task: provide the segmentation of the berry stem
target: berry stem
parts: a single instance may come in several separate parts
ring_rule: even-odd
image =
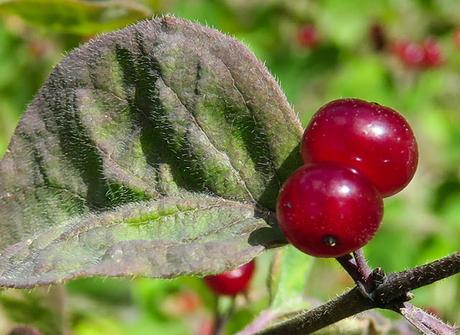
[[[335,258],[355,282],[362,282],[363,278],[357,268],[357,265],[355,260],[351,254],[348,254]]]
[[[235,310],[235,297],[231,297],[231,303],[228,309],[223,313],[222,314],[219,308],[219,303],[220,297],[217,296],[214,308],[214,326],[213,330],[212,335],[221,335],[225,333],[225,327],[227,323],[232,316]]]
[[[368,264],[362,249],[357,249],[353,254],[353,256],[349,254],[337,258],[337,260],[352,278],[364,296],[373,300],[374,298],[374,290],[385,281],[385,274],[381,268],[372,269]],[[401,295],[405,296],[405,292]]]
[[[365,258],[363,250],[361,248],[353,252],[353,255],[356,263],[357,269],[363,278],[367,281],[372,272],[372,270],[368,264],[366,259]]]
[[[336,258],[337,260],[350,276],[352,278],[363,295],[368,298],[371,298],[371,294],[376,285],[373,280],[372,271],[367,262],[361,249],[356,250],[358,251],[353,252],[353,255],[349,254]]]

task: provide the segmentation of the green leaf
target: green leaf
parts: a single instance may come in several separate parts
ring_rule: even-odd
[[[306,282],[314,261],[313,257],[308,256],[295,248],[291,244],[279,250],[273,255],[270,271],[269,281],[268,281],[271,300],[269,307],[261,312],[245,329],[237,334],[253,334],[263,330],[283,320],[291,319],[301,311],[311,307],[311,303],[305,296],[305,290]]]
[[[311,302],[306,299],[305,294],[305,287],[309,274],[314,262],[314,258],[303,253],[290,244],[278,252],[278,255],[274,258],[271,273],[271,290],[272,300],[268,311],[273,319],[271,323],[276,323],[277,321],[290,318],[297,313],[310,307]]]
[[[287,245],[283,250],[279,260],[280,264],[276,274],[275,289],[271,306],[274,309],[283,309],[283,313],[287,311],[283,308],[288,306],[294,310],[300,306],[304,309],[305,305],[304,292],[308,275],[310,270],[313,266],[314,258],[307,255],[298,250],[291,245]]]
[[[64,334],[64,327],[65,321],[63,301],[63,287],[59,286],[55,286],[48,288],[39,288],[28,292],[15,290],[5,290],[0,296],[0,315],[2,318],[2,324],[0,328],[6,331],[5,328],[11,329],[15,328],[14,334],[32,334],[32,332],[20,331],[21,329],[28,328],[36,329],[33,334],[37,334],[37,331],[44,335],[59,335]]]
[[[68,55],[54,70],[26,112],[0,165],[0,286],[30,287],[85,275],[172,277],[185,274],[203,274],[220,272],[247,262],[265,248],[284,241],[273,219],[276,200],[280,186],[300,163],[298,149],[302,128],[279,87],[269,73],[242,44],[214,30],[170,17],[140,23],[123,30],[100,37]]]
[[[58,226],[43,230],[40,234],[4,249],[0,264],[0,286],[27,287],[48,284],[83,275],[88,276],[100,275],[117,276],[142,274],[147,276],[168,278],[182,274],[203,274],[223,271],[228,267],[232,268],[255,257],[264,248],[256,243],[263,241],[264,228],[268,225],[262,218],[264,214],[255,210],[253,206],[212,197],[187,195],[180,197],[170,197],[152,201],[121,206],[116,209],[95,215],[87,215]]]
[[[0,14],[12,14],[17,15],[29,23],[35,25],[58,32],[71,33],[87,35],[108,31],[122,27],[134,22],[148,17],[152,15],[149,9],[140,4],[133,1],[119,1],[115,0],[103,1],[69,0],[0,0]]]

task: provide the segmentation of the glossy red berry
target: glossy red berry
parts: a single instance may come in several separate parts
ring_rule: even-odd
[[[305,163],[334,162],[344,166],[352,168],[369,178],[378,191],[385,197],[395,194],[405,187],[410,181],[415,173],[418,161],[418,152],[415,137],[407,121],[393,109],[376,104],[357,99],[339,99],[324,105],[313,117],[304,134],[301,149],[302,156]]]
[[[312,48],[316,46],[318,44],[319,40],[317,32],[315,26],[311,25],[304,25],[299,29],[297,39],[298,37],[298,42],[300,46],[307,48]]]
[[[218,295],[226,295],[233,296],[246,291],[248,289],[250,282],[255,270],[255,261],[253,260],[248,263],[241,266],[233,270],[229,271],[216,275],[211,275],[204,278],[205,283]]]
[[[424,51],[422,47],[418,44],[414,42],[404,41],[397,41],[392,48],[393,52],[399,59],[404,65],[410,68],[419,68],[423,67],[424,55]]]
[[[280,227],[286,237],[295,247],[308,254],[319,257],[338,257],[364,246],[373,236],[380,224],[383,214],[383,202],[381,196],[368,179],[350,169],[328,163],[306,165],[300,168],[286,181],[279,194],[277,206],[277,216]]]
[[[443,61],[442,51],[440,46],[436,40],[432,39],[428,39],[423,42],[422,47],[424,52],[423,63],[424,66],[433,68],[441,65]]]

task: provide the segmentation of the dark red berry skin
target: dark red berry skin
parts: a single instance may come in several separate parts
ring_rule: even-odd
[[[387,107],[357,99],[339,99],[324,105],[313,117],[304,134],[301,147],[302,156],[305,163],[332,162],[351,168],[368,177],[383,197],[388,197],[400,191],[410,182],[416,171],[418,160],[418,153],[417,144],[413,133],[407,121],[397,112]]]
[[[296,171],[285,183],[279,194],[277,206],[277,216],[280,227],[286,237],[295,247],[308,254],[318,257],[339,257],[364,246],[373,236],[379,227],[383,214],[383,200],[378,192],[367,179],[354,171],[341,166],[328,163],[304,165]]]
[[[223,295],[234,296],[240,293],[244,292],[248,289],[250,282],[255,270],[255,261],[251,260],[250,262],[241,266],[236,269],[216,275],[213,275],[205,277],[204,280],[208,287],[218,295]]]
[[[315,26],[311,25],[305,25],[300,28],[298,32],[298,36],[297,37],[299,45],[306,48],[313,48],[317,45],[319,41],[317,33]]]
[[[433,39],[428,39],[423,42],[422,46],[424,51],[423,64],[425,67],[429,68],[433,68],[437,67],[441,65],[443,61],[443,57],[441,48],[437,41]]]

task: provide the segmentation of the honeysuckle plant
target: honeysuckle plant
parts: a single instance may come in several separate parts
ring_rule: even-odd
[[[127,28],[95,38],[69,54],[56,66],[25,113],[0,164],[0,287],[25,289],[62,283],[79,277],[108,276],[170,278],[186,275],[205,276],[228,271],[248,262],[267,249],[286,245],[287,241],[278,227],[275,212],[277,198],[282,184],[302,163],[299,149],[303,128],[278,84],[267,70],[243,44],[215,30],[170,16],[140,22]],[[380,269],[371,270],[359,249],[352,254],[339,257],[339,261],[357,284],[355,288],[326,304],[307,310],[295,309],[281,289],[293,279],[280,270],[270,307],[243,330],[243,334],[301,334],[313,332],[354,314],[373,308],[391,309],[403,315],[425,334],[454,334],[456,329],[410,304],[410,290],[460,272],[460,256],[458,252],[438,261],[400,273],[387,275]],[[292,249],[284,255],[286,263]]]

